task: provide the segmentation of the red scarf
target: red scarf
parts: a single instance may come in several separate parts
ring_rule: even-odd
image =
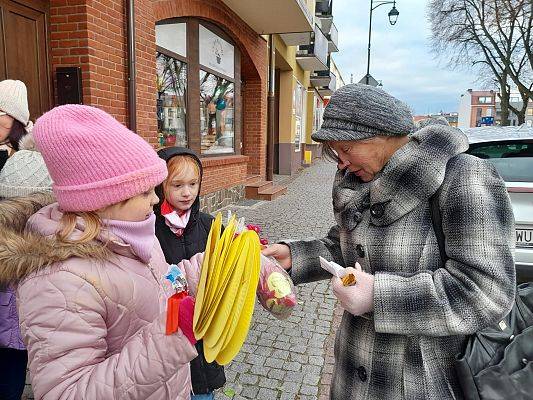
[[[177,237],[183,236],[184,230],[187,224],[190,214],[190,209],[185,211],[181,210],[177,210],[165,199],[161,205],[161,214],[165,219],[166,224]],[[186,219],[184,218],[188,212],[189,214]]]

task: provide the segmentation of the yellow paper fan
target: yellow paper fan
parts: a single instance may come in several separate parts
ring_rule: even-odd
[[[229,327],[228,332],[221,350],[215,360],[221,365],[226,365],[235,357],[242,347],[247,336],[249,329],[255,304],[255,296],[259,278],[260,262],[260,248],[259,239],[256,233],[252,231],[250,237],[250,247],[247,256],[248,260],[246,268],[248,272],[245,277],[248,281],[243,283],[242,290],[245,291],[244,302],[240,298],[237,306],[240,310],[239,318],[234,318]]]
[[[219,213],[212,224],[208,237],[202,265],[200,279],[198,285],[193,320],[193,329],[196,339],[201,339],[203,335],[199,335],[200,328],[199,323],[201,316],[201,312],[205,298],[205,293],[207,282],[210,259],[211,259],[218,240],[219,240],[222,222],[222,215]]]

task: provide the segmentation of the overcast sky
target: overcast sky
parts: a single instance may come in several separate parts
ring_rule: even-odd
[[[385,90],[412,106],[417,114],[424,114],[442,111],[446,112],[457,111],[460,94],[470,88],[475,89],[480,86],[474,73],[470,71],[452,71],[446,67],[445,62],[435,59],[429,47],[430,27],[426,17],[426,0],[398,0],[396,6],[400,14],[396,25],[390,26],[387,15],[392,5],[385,4],[374,10],[371,47],[371,62],[370,73],[376,79],[382,82]],[[333,0],[334,21],[339,31],[339,53],[334,54],[334,58],[343,76],[345,83],[349,83],[352,73],[354,82],[358,82],[366,72],[369,14],[370,0]]]

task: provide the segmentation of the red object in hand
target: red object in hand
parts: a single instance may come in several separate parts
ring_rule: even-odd
[[[166,335],[170,335],[178,330],[179,323],[179,319],[180,307],[182,301],[188,294],[185,290],[184,292],[177,293],[168,298],[167,303],[167,310],[166,331]]]
[[[262,245],[266,245],[264,246],[268,245],[269,241],[266,239],[260,239],[260,244]]]
[[[177,332],[179,327],[193,346],[196,342],[193,331],[193,318],[195,301],[193,297],[188,296],[188,292],[185,291],[175,294],[170,297],[167,302],[166,336]]]
[[[259,234],[260,234],[261,230],[261,229],[258,225],[250,224],[249,224],[245,227],[249,230],[252,230]]]
[[[194,335],[193,328],[193,320],[195,303],[195,299],[191,296],[187,296],[182,300],[179,312],[179,326],[183,333],[187,338],[192,345],[195,345],[197,341]]]

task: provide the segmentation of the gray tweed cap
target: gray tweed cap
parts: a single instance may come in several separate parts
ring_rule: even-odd
[[[318,142],[331,141],[360,140],[378,135],[393,136],[404,136],[414,131],[414,125],[412,115],[407,105],[381,89],[362,84],[349,84],[340,88],[332,95],[329,103],[324,110],[322,128],[312,134],[312,139]]]

